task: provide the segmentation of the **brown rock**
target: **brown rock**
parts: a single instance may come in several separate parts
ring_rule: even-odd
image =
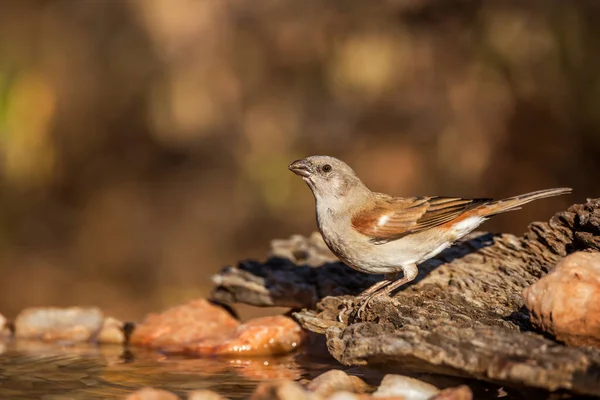
[[[215,392],[210,390],[196,390],[189,393],[187,399],[190,400],[226,400],[226,398]]]
[[[142,324],[137,325],[130,338],[130,344],[146,346],[174,351],[183,351],[188,344],[196,342],[204,342],[211,350],[221,337],[229,337],[240,323],[221,307],[214,305],[205,299],[199,299],[180,306],[173,307],[160,314],[149,314]]]
[[[151,388],[143,388],[136,391],[127,396],[125,400],[179,400],[178,396],[168,391]]]
[[[297,264],[315,266],[319,266],[327,262],[336,262],[338,259],[328,248],[319,232],[313,232],[308,238],[301,235],[293,235],[288,239],[275,239],[271,241],[271,246],[270,257],[281,257],[289,259]]]
[[[387,374],[383,379],[378,389],[373,394],[373,398],[384,398],[399,397],[408,400],[426,400],[435,395],[439,392],[439,389],[430,384],[411,377],[399,375]]]
[[[369,386],[359,378],[354,376],[350,376],[345,372],[341,370],[330,370],[318,376],[307,385],[307,389],[324,397],[327,397],[335,392],[339,392],[343,391],[348,392],[362,392]]]
[[[339,391],[330,395],[327,399],[328,400],[366,400],[371,398],[366,396],[368,395],[358,395],[355,393],[347,391]]]
[[[559,340],[574,346],[583,346],[587,345],[600,347],[600,253],[596,252],[591,253],[577,252],[566,257],[547,275],[523,291],[523,296],[525,303],[531,314],[531,322],[536,326],[555,336]]]
[[[470,388],[466,385],[462,385],[457,387],[444,389],[437,394],[430,398],[430,400],[473,400],[473,394]]]
[[[123,330],[123,326],[124,324],[120,321],[112,317],[108,317],[104,319],[104,320],[101,328],[96,337],[96,339],[99,343],[114,344],[121,344],[125,343],[125,334]]]
[[[279,315],[253,319],[239,326],[234,332],[232,337],[226,340],[214,349],[214,353],[221,355],[278,355],[288,353],[298,348],[304,340],[304,333],[299,325],[289,317]]]
[[[44,307],[37,307],[23,310],[17,317],[15,321],[15,334],[17,338],[32,339],[40,339],[46,341],[67,341],[80,342],[94,339],[96,334],[100,331],[104,320],[103,313],[97,308],[86,308],[74,307],[66,308]]]
[[[308,393],[304,390],[300,384],[292,381],[280,381],[278,382],[264,382],[258,386],[250,398],[250,400],[308,400],[310,397]]]

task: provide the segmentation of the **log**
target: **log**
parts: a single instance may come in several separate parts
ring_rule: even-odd
[[[551,390],[563,389],[576,393],[600,396],[600,350],[589,347],[568,347],[532,327],[522,297],[522,291],[547,273],[560,260],[574,251],[600,251],[600,199],[590,199],[584,204],[574,205],[545,222],[532,223],[523,237],[506,234],[473,234],[467,240],[420,265],[418,278],[393,296],[373,300],[362,315],[363,319],[350,324],[338,320],[339,310],[351,302],[353,296],[381,278],[356,272],[326,255],[321,255],[325,263],[321,266],[298,265],[294,255],[289,258],[271,258],[265,262],[249,261],[224,269],[215,279],[218,285],[213,294],[220,301],[241,302],[262,306],[284,306],[303,310],[293,314],[304,328],[326,335],[329,352],[342,364],[391,366],[417,372],[429,372],[476,378],[503,385],[536,387]]]

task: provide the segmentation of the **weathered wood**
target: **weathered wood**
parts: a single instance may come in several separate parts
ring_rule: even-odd
[[[565,389],[580,393],[600,396],[600,350],[588,348],[569,348],[533,331],[521,295],[522,290],[545,274],[564,256],[577,250],[600,250],[600,198],[556,214],[548,223],[534,222],[524,236],[481,234],[459,246],[454,247],[420,266],[417,280],[390,298],[376,298],[362,315],[363,321],[349,325],[338,320],[339,310],[353,298],[343,294],[356,294],[377,280],[336,263],[330,263],[322,267],[295,267],[291,261],[280,259],[263,263],[244,263],[221,273],[215,295],[222,300],[242,301],[257,305],[275,305],[309,308],[293,314],[306,329],[326,334],[329,352],[341,362],[348,365],[388,365],[401,366],[407,369],[468,376],[504,384],[521,385],[550,389]]]

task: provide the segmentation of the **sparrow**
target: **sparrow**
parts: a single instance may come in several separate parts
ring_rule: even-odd
[[[369,274],[384,274],[385,279],[376,283],[357,296],[355,301],[362,305],[357,309],[359,317],[371,299],[378,295],[387,295],[416,278],[419,264],[435,256],[472,231],[489,218],[502,213],[520,209],[522,205],[538,199],[570,193],[572,188],[557,188],[537,191],[499,200],[487,198],[467,198],[434,196],[408,197],[396,197],[371,191],[361,180],[350,166],[335,157],[316,155],[292,162],[287,168],[304,179],[315,197],[317,226],[328,248],[343,262],[353,269]],[[401,271],[403,275],[401,279],[395,280]]]

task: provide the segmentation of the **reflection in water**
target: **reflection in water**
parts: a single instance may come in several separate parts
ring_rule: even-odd
[[[324,362],[302,363],[302,367],[297,361],[298,355],[274,358],[228,359],[220,358],[199,358],[195,359],[167,357],[159,353],[137,348],[126,350],[119,346],[104,346],[100,347],[84,345],[71,346],[21,341],[7,345],[0,359],[0,398],[20,399],[46,397],[50,399],[87,399],[122,398],[135,390],[147,386],[169,390],[183,397],[189,391],[199,389],[210,389],[234,399],[247,398],[259,381],[282,378],[297,380],[307,376],[311,377],[332,367],[331,363]]]
[[[210,357],[200,358],[168,357],[155,351],[139,348],[126,349],[120,346],[65,345],[28,341],[18,341],[0,345],[0,399],[34,399],[54,400],[124,398],[133,391],[148,386],[173,392],[185,399],[189,390],[210,389],[231,399],[247,399],[259,382],[277,379],[305,380],[314,378],[329,369],[342,369],[352,375],[358,376],[371,386],[377,386],[386,372],[412,376],[442,388],[467,384],[474,391],[474,398],[481,400],[496,399],[500,386],[471,380],[431,374],[409,374],[398,365],[387,365],[385,371],[363,367],[343,367],[330,356],[325,348],[324,340],[317,340],[294,354],[278,358],[260,357],[239,359]],[[506,400],[519,400],[532,398],[547,398],[547,392],[534,390],[520,390],[508,389]]]

